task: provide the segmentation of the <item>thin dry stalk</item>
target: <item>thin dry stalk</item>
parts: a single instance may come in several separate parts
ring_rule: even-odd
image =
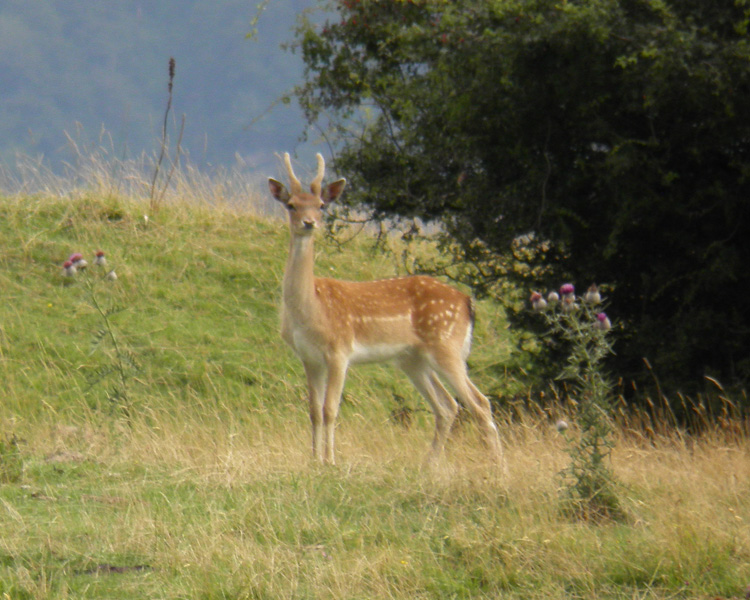
[[[171,162],[171,166],[163,185],[158,192],[156,184],[158,179],[165,156],[168,156],[168,138],[167,131],[169,114],[171,110],[173,97],[173,83],[175,72],[175,59],[170,57],[169,65],[168,98],[163,121],[160,151],[155,167],[151,182],[149,202],[149,207],[152,214],[157,213],[163,200],[165,194],[180,158],[181,152],[181,145],[185,124],[185,116],[183,113],[175,153],[175,158]]]

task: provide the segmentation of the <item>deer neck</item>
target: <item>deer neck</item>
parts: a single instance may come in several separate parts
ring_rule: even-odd
[[[290,249],[285,271],[283,285],[283,300],[286,307],[295,317],[308,318],[315,311],[316,302],[314,268],[314,242],[313,235],[295,236],[293,235],[290,242]]]

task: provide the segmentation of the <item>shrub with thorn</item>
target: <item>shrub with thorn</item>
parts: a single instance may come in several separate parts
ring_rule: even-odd
[[[573,284],[567,283],[560,287],[558,296],[556,292],[550,292],[545,303],[540,292],[533,292],[530,298],[531,309],[543,316],[548,327],[548,339],[553,343],[566,344],[569,351],[566,365],[561,368],[558,379],[568,383],[576,406],[576,435],[571,434],[565,421],[558,421],[555,428],[569,441],[568,450],[571,460],[569,465],[561,474],[563,481],[563,499],[566,512],[585,519],[616,518],[623,516],[616,483],[609,466],[609,458],[613,447],[610,413],[613,402],[612,385],[602,365],[607,356],[613,353],[612,342],[608,334],[612,329],[611,321],[601,309],[602,297],[598,286],[592,284],[582,298],[577,298]]]

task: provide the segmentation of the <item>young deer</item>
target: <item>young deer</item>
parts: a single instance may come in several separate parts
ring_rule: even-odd
[[[490,450],[499,461],[502,451],[498,431],[493,421],[489,401],[468,378],[466,361],[470,348],[474,316],[473,301],[469,296],[431,277],[415,276],[365,282],[349,282],[314,276],[314,233],[321,223],[323,209],[341,195],[347,181],[342,178],[322,188],[325,164],[319,153],[317,174],[306,194],[293,171],[288,153],[284,158],[292,189],[269,177],[270,194],[287,208],[291,235],[290,251],[284,275],[281,320],[281,335],[303,362],[307,380],[314,457],[334,463],[334,429],[347,369],[352,363],[394,360],[430,404],[435,418],[435,432],[429,459],[440,457],[458,409],[457,403],[441,382],[438,375],[445,380],[478,421]]]

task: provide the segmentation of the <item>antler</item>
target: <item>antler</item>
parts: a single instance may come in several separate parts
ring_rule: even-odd
[[[323,156],[319,153],[316,155],[318,164],[318,169],[317,174],[315,178],[311,183],[311,192],[320,198],[321,192],[321,188],[325,170],[325,162]]]
[[[295,175],[293,170],[289,153],[284,153],[284,162],[286,166],[288,174],[290,178],[291,186],[291,191],[292,195],[296,195],[302,193],[302,186],[299,180]]]

